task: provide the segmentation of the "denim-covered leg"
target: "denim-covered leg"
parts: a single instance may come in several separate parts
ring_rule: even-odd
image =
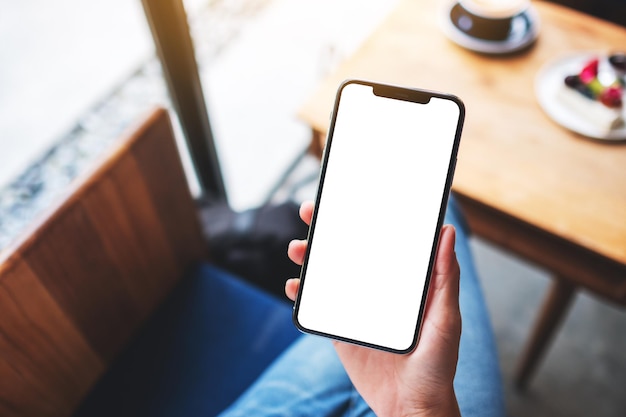
[[[283,354],[239,400],[220,416],[223,417],[246,416],[269,416],[370,417],[374,415],[365,402],[354,389],[330,341],[312,336],[304,336]],[[501,379],[496,350],[489,318],[467,241],[467,231],[460,213],[452,199],[446,214],[446,222],[455,225],[457,232],[456,251],[461,270],[460,302],[463,325],[458,365],[454,385],[461,412],[464,417],[478,416],[491,417],[505,416]]]
[[[462,320],[462,330],[458,364],[454,383],[455,391],[461,412],[464,417],[480,416],[485,417],[505,417],[505,410],[502,383],[496,347],[490,320],[468,243],[468,231],[463,218],[454,200],[451,197],[446,216],[446,222],[454,225],[457,231],[457,238],[455,248],[461,271],[460,290],[460,305]]]
[[[350,409],[357,406],[352,404],[354,389],[330,341],[326,339],[307,335],[300,338],[271,365],[257,381],[232,405],[220,415],[220,417],[251,416],[295,417],[314,416],[344,417]]]

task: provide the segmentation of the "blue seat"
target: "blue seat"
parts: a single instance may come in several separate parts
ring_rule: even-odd
[[[190,416],[213,416],[234,401],[299,334],[291,322],[291,305],[270,295],[211,265],[202,264],[191,270],[161,307],[140,330],[128,347],[94,388],[76,412],[74,416]]]
[[[134,338],[132,342],[90,393],[76,413],[76,417],[91,416],[147,416],[162,417],[185,416],[214,416],[238,398],[262,373],[299,335],[292,323],[290,303],[276,298],[226,272],[203,263],[188,273],[168,299]],[[496,349],[488,315],[468,244],[468,231],[461,212],[452,198],[446,214],[446,223],[453,223],[457,229],[456,253],[462,269],[460,304],[464,323],[455,387],[463,415],[504,416],[502,389]]]

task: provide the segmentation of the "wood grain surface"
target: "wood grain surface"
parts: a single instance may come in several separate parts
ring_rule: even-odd
[[[299,113],[301,118],[313,127],[316,140],[324,141],[335,92],[340,82],[348,78],[360,78],[443,91],[457,95],[466,103],[467,115],[453,188],[457,194],[506,218],[513,219],[593,256],[601,263],[608,263],[618,268],[612,270],[622,282],[626,280],[626,164],[626,143],[613,144],[586,139],[566,130],[547,117],[537,103],[534,92],[534,82],[537,72],[552,59],[581,51],[597,51],[601,53],[626,49],[626,28],[554,4],[538,1],[532,2],[541,17],[541,35],[532,47],[521,53],[505,56],[489,56],[465,50],[446,38],[439,27],[443,3],[435,0],[401,0],[398,6],[353,55],[325,80]],[[618,298],[613,286],[605,295]],[[312,143],[312,150],[319,152],[323,145]]]
[[[169,119],[164,109],[156,109],[128,135],[120,140],[113,149],[90,174],[77,181],[70,193],[31,228],[30,232],[12,247],[2,253],[0,261],[0,416],[68,416],[143,321],[169,292],[192,262],[205,258],[207,253],[196,212],[179,159]]]

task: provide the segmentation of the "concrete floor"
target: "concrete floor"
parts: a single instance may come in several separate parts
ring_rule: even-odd
[[[626,415],[626,354],[626,312],[622,309],[606,303],[586,293],[578,294],[555,339],[530,383],[526,393],[520,393],[512,386],[512,375],[538,309],[550,283],[549,274],[506,253],[476,238],[472,243],[479,273],[482,278],[486,297],[496,335],[510,416],[593,416],[614,417]]]

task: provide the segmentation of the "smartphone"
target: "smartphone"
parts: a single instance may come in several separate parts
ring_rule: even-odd
[[[455,96],[426,90],[395,86],[360,80],[346,80],[338,89],[323,157],[316,200],[308,236],[308,245],[301,271],[300,289],[294,305],[294,324],[301,331],[395,353],[411,353],[417,343],[440,232],[453,176],[465,112],[463,102]]]

